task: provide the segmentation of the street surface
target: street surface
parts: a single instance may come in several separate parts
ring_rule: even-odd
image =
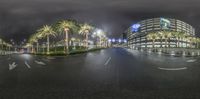
[[[200,57],[182,57],[164,56],[155,54],[129,50],[121,48],[110,48],[102,50],[78,55],[63,57],[51,57],[37,56],[26,54],[14,54],[7,56],[0,56],[0,99],[200,99]]]

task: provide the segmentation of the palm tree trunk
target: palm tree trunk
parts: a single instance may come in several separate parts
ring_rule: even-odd
[[[37,54],[39,50],[39,43],[37,41]]]
[[[170,49],[170,38],[168,38],[168,46]]]
[[[33,48],[33,43],[31,46],[31,53],[35,52],[33,51],[34,49]]]
[[[88,33],[86,33],[86,50],[88,47]]]
[[[184,42],[182,37],[181,42],[182,40],[181,45],[183,49],[184,45],[183,41]]]
[[[54,44],[55,52],[57,52],[57,47],[55,42]]]
[[[45,49],[44,51],[45,47],[43,45],[43,54],[45,53]]]
[[[49,41],[49,36],[47,36],[47,54],[49,54],[50,48],[49,50],[50,46]]]
[[[167,47],[167,39],[165,39],[165,47]]]
[[[69,39],[68,35],[68,31],[65,31],[65,42],[66,50],[65,48],[66,52],[67,54],[69,51],[69,40],[67,39]]]
[[[4,49],[3,44],[3,40],[1,43],[1,48],[3,52],[3,47]]]
[[[153,44],[153,49],[155,45],[154,46],[155,42],[155,40],[153,40],[152,44],[153,42],[152,46]]]
[[[161,37],[160,42],[160,48],[164,47],[162,46],[163,40]]]
[[[177,42],[178,43],[177,46],[179,49],[180,45],[179,47],[180,40],[178,37]]]
[[[102,43],[101,36],[100,37],[100,47],[102,47]]]

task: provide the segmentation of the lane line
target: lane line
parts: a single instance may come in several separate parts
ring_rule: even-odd
[[[190,59],[192,60],[188,60],[185,62],[192,63],[190,62],[195,62],[197,60],[195,59]]]
[[[106,61],[104,65],[106,66],[109,62],[110,62],[111,58],[110,56],[107,61]]]
[[[175,71],[179,70],[183,70],[187,69],[187,67],[179,68],[164,68],[158,67],[158,69],[162,70]]]
[[[40,65],[46,65],[44,62],[35,60],[35,64],[36,63]]]
[[[31,66],[26,62],[28,61],[25,61],[25,65],[29,68],[31,68]]]

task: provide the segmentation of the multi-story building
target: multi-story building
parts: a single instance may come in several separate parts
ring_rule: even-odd
[[[191,41],[187,39],[183,38],[183,34],[184,35],[188,37],[194,37],[195,35],[195,29],[190,25],[182,21],[177,19],[165,18],[152,18],[150,19],[144,20],[134,24],[126,30],[128,45],[129,48],[136,49],[146,48],[157,47],[193,47],[195,46],[191,46]],[[157,37],[154,37],[155,40],[149,39],[148,36],[151,33],[157,34]],[[178,37],[175,37],[178,35],[173,35],[177,33],[179,33]],[[170,34],[170,36],[169,36],[165,34]],[[163,34],[159,36],[158,36],[159,34]],[[167,36],[169,37],[166,37]]]

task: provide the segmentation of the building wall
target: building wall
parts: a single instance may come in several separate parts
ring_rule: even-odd
[[[152,47],[152,42],[147,40],[146,35],[151,32],[162,31],[167,31],[182,32],[187,34],[191,36],[195,36],[195,29],[190,25],[182,21],[176,19],[166,18],[151,18],[153,19],[149,19],[138,22],[137,24],[141,25],[140,26],[138,29],[138,31],[132,31],[132,27],[130,27],[126,30],[128,42],[128,46],[132,48],[134,47],[138,48],[145,47]],[[177,47],[177,42],[175,38],[170,38],[170,40],[171,41],[167,42],[167,46],[166,43],[162,40],[157,40],[155,43],[155,47]],[[179,43],[180,47],[188,47],[189,42],[185,40],[181,40]],[[162,23],[167,23],[169,21],[170,24],[161,24]],[[164,20],[165,22],[160,22]],[[166,27],[164,26],[166,25]]]

